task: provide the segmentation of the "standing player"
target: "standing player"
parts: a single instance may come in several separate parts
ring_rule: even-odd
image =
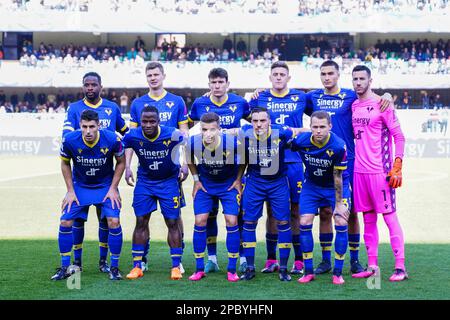
[[[250,112],[248,102],[238,95],[232,93],[228,93],[230,83],[228,79],[228,74],[226,70],[222,68],[213,68],[208,75],[210,92],[210,96],[203,96],[196,99],[193,104],[189,115],[189,119],[192,124],[199,121],[202,115],[212,111],[219,116],[220,123],[219,124],[221,128],[225,129],[240,128],[241,119],[248,119]],[[219,267],[217,261],[217,239],[218,231],[217,222],[218,206],[219,204],[216,198],[214,201],[213,211],[210,212],[206,228],[207,241],[208,259],[205,269],[206,273],[219,271]],[[245,258],[241,254],[240,261],[241,267],[245,262]]]
[[[118,185],[125,168],[124,152],[122,143],[115,133],[107,130],[99,130],[99,116],[94,110],[84,110],[81,115],[81,120],[79,125],[81,129],[67,134],[63,139],[61,150],[61,168],[67,188],[67,193],[62,203],[62,213],[58,239],[61,258],[61,266],[51,280],[61,280],[68,277],[67,268],[70,264],[71,253],[74,239],[72,233],[72,227],[75,220],[87,221],[89,205],[94,205],[102,211],[101,219],[106,218],[109,230],[108,244],[110,249],[111,259],[111,265],[109,276],[111,280],[121,280],[122,277],[118,268],[123,236],[119,218],[121,204],[121,200],[118,190]],[[71,172],[70,160],[73,160],[73,172]],[[116,168],[113,167],[113,158],[116,158]]]
[[[176,128],[165,126],[160,126],[159,113],[156,107],[148,106],[143,109],[140,120],[140,127],[131,129],[129,133],[124,137],[124,145],[126,149],[132,149],[137,154],[139,161],[136,186],[134,190],[133,205],[136,217],[136,224],[133,236],[132,246],[133,268],[127,276],[128,279],[136,279],[143,276],[142,261],[148,237],[149,223],[151,213],[156,210],[158,201],[168,229],[168,242],[172,259],[171,279],[178,280],[182,278],[180,263],[183,251],[181,231],[179,227],[180,211],[180,166],[177,162],[179,158],[177,149],[184,136]]]
[[[100,97],[100,94],[103,88],[100,75],[94,72],[88,72],[83,77],[83,89],[84,98],[69,105],[64,123],[63,132],[63,137],[68,133],[81,128],[79,127],[81,115],[84,110],[93,110],[98,113],[99,121],[99,128],[117,132],[122,136],[129,130],[121,114],[120,109],[116,103]],[[99,264],[99,271],[109,273],[109,267],[106,261],[108,250],[108,225],[106,219],[100,219],[101,214],[100,207],[96,207],[99,224],[99,232],[98,230],[100,255]],[[82,268],[82,245],[84,237],[84,221],[81,219],[76,219],[73,224],[72,230],[74,241],[74,260],[73,264]]]
[[[363,212],[364,224],[364,238],[368,256],[368,269],[360,273],[354,274],[354,278],[369,277],[378,272],[378,243],[379,239],[377,225],[377,214],[382,214],[389,231],[391,244],[395,260],[395,273],[390,277],[390,281],[401,281],[408,278],[405,268],[404,239],[402,230],[396,213],[395,188],[400,187],[402,183],[402,166],[405,143],[405,139],[398,120],[392,107],[385,112],[380,111],[380,97],[371,91],[371,71],[365,66],[360,65],[355,67],[352,72],[353,86],[359,98],[352,104],[352,121],[356,142],[356,156],[354,174],[354,193],[355,211]],[[392,162],[392,138],[395,144],[395,158]]]
[[[300,197],[300,211],[301,215],[300,238],[305,266],[305,273],[298,283],[306,283],[314,280],[313,257],[314,242],[312,232],[314,218],[320,208],[328,207],[332,209],[335,223],[336,236],[335,247],[335,264],[332,281],[338,285],[343,284],[342,270],[348,243],[347,223],[351,198],[348,177],[346,170],[347,163],[345,142],[336,135],[330,131],[332,126],[329,114],[323,111],[316,111],[311,116],[311,133],[303,133],[297,136],[292,142],[292,150],[300,152],[305,166],[305,179]]]
[[[238,161],[238,142],[236,137],[220,133],[220,117],[215,113],[210,112],[202,115],[200,119],[201,134],[192,136],[189,140],[187,155],[188,164],[194,180],[193,196],[194,204],[195,222],[193,239],[194,253],[196,260],[196,272],[189,279],[193,281],[197,281],[205,277],[204,252],[207,245],[207,223],[209,214],[213,211],[214,200],[220,200],[223,208],[227,232],[226,244],[228,252],[228,267],[227,280],[234,283],[240,279],[236,273],[236,264],[239,253],[240,239],[238,220],[242,183],[241,179],[245,169],[245,165],[239,166]]]
[[[271,73],[269,78],[272,84],[272,88],[259,93],[250,102],[250,108],[263,107],[268,109],[272,123],[279,125],[297,128],[303,127],[303,115],[306,105],[306,94],[302,91],[288,88],[288,83],[291,78],[289,71],[288,65],[284,62],[279,61],[272,64],[271,69]],[[288,149],[285,150],[285,159],[287,170],[287,176],[289,181],[292,240],[295,256],[294,264],[290,273],[297,274],[302,272],[303,266],[299,235],[300,216],[299,215],[299,198],[302,186],[303,176],[303,166],[299,154]],[[278,270],[279,266],[276,256],[276,249],[278,238],[277,228],[269,203],[267,209],[268,214],[266,224],[266,236],[267,258],[263,273],[270,273]]]
[[[136,127],[140,126],[140,119],[142,111],[146,106],[154,106],[158,109],[160,118],[160,124],[166,126],[177,128],[187,136],[189,128],[188,127],[187,111],[183,98],[165,90],[163,83],[166,77],[162,64],[158,62],[151,62],[146,65],[145,72],[149,88],[149,92],[133,101],[130,108],[130,127]],[[134,178],[130,166],[133,154],[132,150],[128,150],[126,155],[128,160],[125,172],[126,181],[129,185],[133,185]],[[149,250],[150,237],[147,241],[143,258],[142,265],[143,272],[148,270],[147,259],[147,254]],[[183,235],[183,222],[180,215],[179,226]],[[187,177],[187,172],[188,168],[185,164],[182,168],[185,177]],[[181,207],[184,207],[184,198],[182,193]]]
[[[353,171],[355,155],[355,147],[353,131],[351,123],[351,105],[356,99],[356,94],[353,90],[340,88],[338,83],[340,75],[338,64],[331,60],[326,60],[320,67],[320,78],[324,88],[307,92],[307,106],[306,113],[310,115],[313,111],[325,111],[329,113],[333,127],[331,131],[335,133],[345,142],[347,149],[348,163],[347,168],[350,178],[350,183],[353,184]],[[328,273],[331,269],[331,249],[333,240],[332,213],[327,207],[320,210],[320,231],[319,238],[322,249],[322,261],[315,270],[316,274]],[[350,215],[348,223],[351,273],[357,273],[364,270],[359,261],[360,228],[357,214],[352,207],[350,210]],[[386,93],[382,102],[382,110],[384,111],[389,105],[392,100],[390,94]]]
[[[272,208],[274,217],[276,221],[279,237],[278,244],[280,257],[279,280],[284,281],[290,281],[291,277],[286,270],[291,247],[291,228],[289,222],[289,188],[286,173],[287,169],[284,160],[284,150],[288,141],[293,137],[294,133],[289,128],[271,124],[269,112],[266,108],[253,108],[251,115],[251,125],[245,125],[239,131],[240,139],[245,151],[245,161],[248,165],[248,173],[243,194],[243,242],[244,252],[247,262],[247,268],[240,280],[252,280],[255,276],[255,266],[256,230],[258,218],[262,217],[264,202],[268,201]]]

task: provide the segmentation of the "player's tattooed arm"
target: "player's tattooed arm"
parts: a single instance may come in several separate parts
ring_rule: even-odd
[[[114,170],[114,174],[112,182],[107,194],[106,195],[103,200],[104,203],[107,199],[110,199],[112,206],[113,209],[117,208],[121,208],[121,199],[120,195],[118,191],[118,186],[122,177],[126,164],[126,160],[124,155],[120,156],[115,156],[116,161],[116,165]]]
[[[67,192],[65,196],[62,201],[61,208],[63,211],[67,206],[67,212],[69,212],[71,208],[73,202],[75,202],[79,205],[80,205],[78,200],[74,191],[72,176],[71,166],[69,161],[63,160],[61,160],[61,169],[65,183],[67,188]]]
[[[125,177],[126,183],[130,186],[134,186],[134,182],[135,182],[131,168],[131,164],[133,155],[134,152],[132,148],[126,148],[125,151]]]
[[[343,184],[342,175],[343,171],[341,170],[335,169],[334,168],[333,173],[335,192],[335,204],[334,215],[339,216],[346,220],[347,222],[349,215],[349,211],[347,207],[345,205],[343,201]]]

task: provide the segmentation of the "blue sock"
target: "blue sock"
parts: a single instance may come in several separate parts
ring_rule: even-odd
[[[350,251],[350,261],[353,262],[358,261],[359,259],[359,251],[360,239],[360,235],[359,233],[357,234],[348,234],[348,238]]]
[[[322,260],[331,263],[331,253],[333,238],[333,233],[321,233],[320,232],[319,237],[320,244],[322,248]]]
[[[278,240],[278,234],[274,234],[266,233],[266,239],[267,259],[270,260],[276,260],[276,252]]]
[[[143,262],[147,263],[147,256],[149,252],[150,246],[150,238],[149,238],[146,243],[145,247],[144,248],[144,253],[142,259]]]
[[[200,226],[194,225],[193,242],[194,255],[196,262],[196,271],[204,271],[204,260],[206,245],[206,226]]]
[[[123,235],[121,226],[118,227],[114,229],[109,229],[108,246],[109,244],[110,251],[111,267],[118,267],[119,265],[119,260],[121,252],[123,241]]]
[[[109,231],[108,226],[106,222],[101,221],[100,223],[99,221],[99,233],[98,231],[99,242],[100,260],[105,260],[107,259],[108,249],[108,237]]]
[[[257,223],[251,224],[253,223],[250,223],[244,222],[243,231],[243,240],[244,254],[246,258],[247,262],[247,266],[254,269],[255,267],[255,262],[254,264],[255,259],[256,237],[256,231]]]
[[[306,274],[312,274],[314,273],[313,264],[313,256],[314,242],[312,233],[312,229],[313,225],[304,225],[300,226],[300,241],[303,252],[304,265]]]
[[[180,247],[178,248],[170,248],[170,253],[172,260],[172,268],[177,267],[179,267],[180,264],[183,251],[184,250]]]
[[[336,233],[335,246],[335,264],[333,272],[333,274],[338,276],[342,274],[342,271],[346,252],[348,244],[348,227],[346,226],[335,226]]]
[[[300,234],[292,234],[292,243],[294,251],[295,257],[294,261],[303,261],[302,250],[301,251],[300,238]]]
[[[240,238],[239,227],[238,225],[230,227],[226,227],[227,232],[226,245],[228,253],[228,264],[227,271],[233,273],[237,272],[236,271],[236,267],[237,259],[239,256],[239,252],[238,254],[240,243]]]
[[[142,268],[141,262],[142,264],[142,258],[144,253],[145,245],[141,244],[134,244],[133,242],[132,247],[133,266],[133,268],[138,267],[138,268]]]
[[[284,269],[287,268],[287,264],[289,259],[290,252],[292,245],[292,235],[290,225],[289,223],[281,225],[279,224],[277,225],[278,231],[278,242],[280,261],[280,269]]]
[[[60,226],[59,229],[58,241],[60,254],[61,258],[61,266],[64,267],[68,267],[70,264],[72,245],[73,247],[73,238],[72,227],[66,227]]]
[[[213,208],[213,212],[211,212],[208,218],[206,227],[207,241],[207,245],[208,255],[217,255],[217,238],[218,232],[217,217],[217,213],[218,209],[217,208]]]
[[[85,232],[84,231],[84,221],[82,220],[75,220],[73,226],[72,225],[73,238],[73,242],[74,260],[80,261],[81,263],[82,259],[82,246]]]

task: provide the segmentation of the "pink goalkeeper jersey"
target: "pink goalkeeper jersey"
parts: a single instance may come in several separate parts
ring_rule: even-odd
[[[399,157],[403,159],[405,144],[405,139],[400,127],[400,124],[393,108],[389,107],[386,111],[381,112],[379,102],[374,98],[370,98],[362,101],[358,100],[354,101],[352,105],[352,122],[355,139],[355,159],[354,172],[361,173],[388,173],[391,169],[393,160],[392,155],[392,138],[394,138],[395,144],[395,157]]]

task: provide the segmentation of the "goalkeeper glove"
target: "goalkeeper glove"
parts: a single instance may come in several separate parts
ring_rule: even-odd
[[[387,178],[389,182],[389,186],[392,188],[396,188],[401,186],[402,184],[402,159],[397,157],[394,162],[392,170],[388,173]]]

